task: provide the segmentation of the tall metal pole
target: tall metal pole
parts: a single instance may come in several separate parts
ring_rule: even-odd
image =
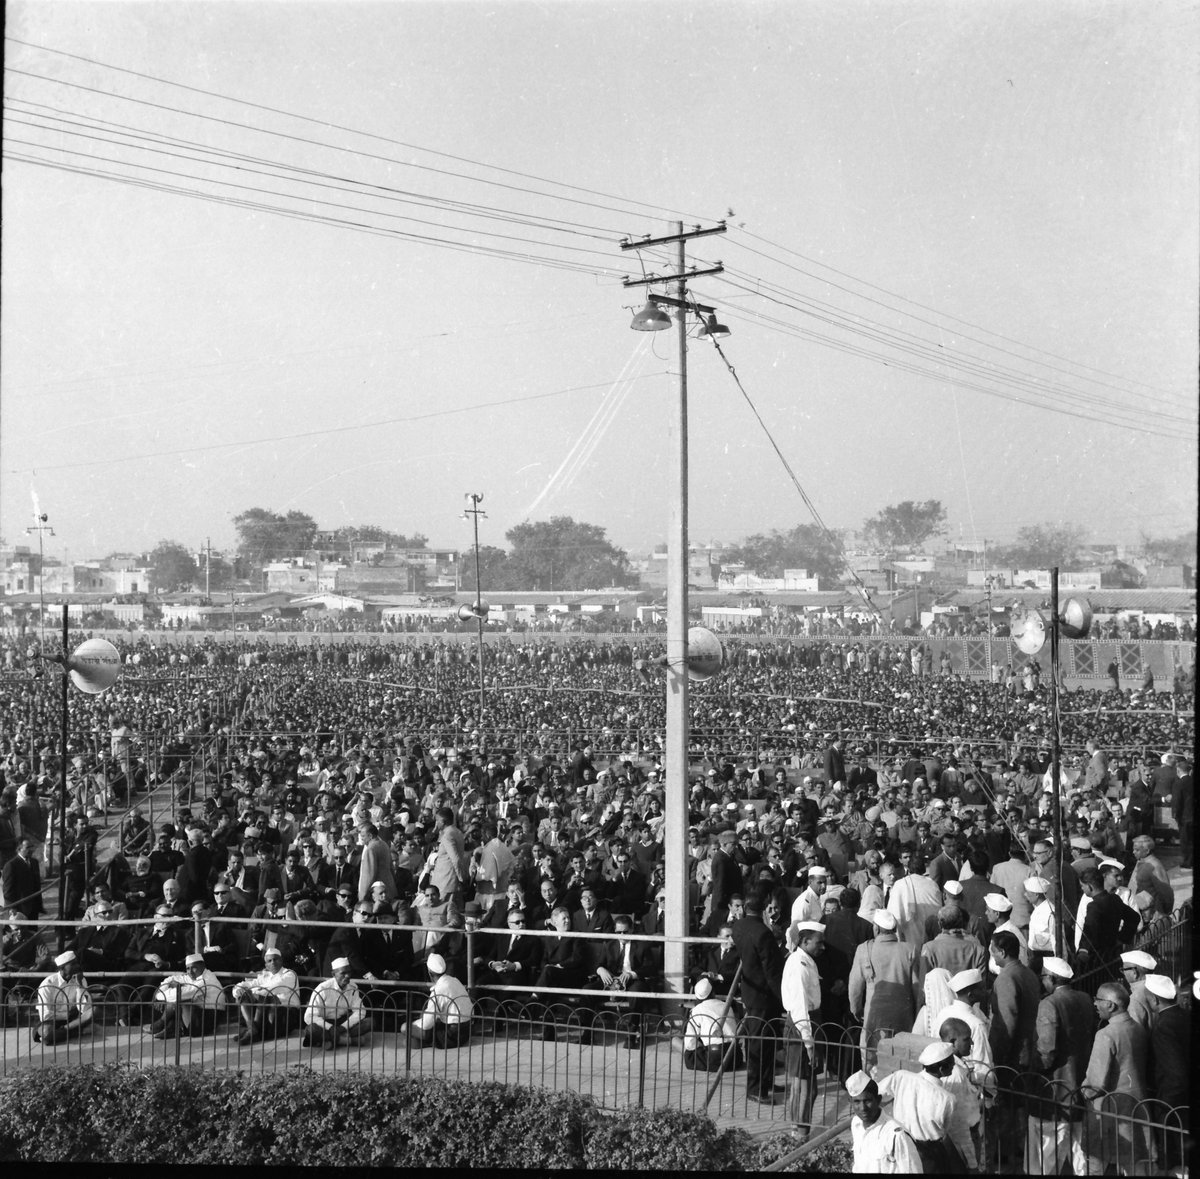
[[[676,308],[679,375],[676,404],[670,421],[671,485],[673,492],[669,512],[667,590],[667,643],[664,832],[665,880],[670,882],[664,913],[665,953],[664,958],[666,989],[682,995],[686,991],[686,947],[680,939],[689,934],[687,878],[688,774],[689,684],[687,670],[688,589],[687,577],[688,539],[687,308],[683,305]],[[682,236],[677,244],[678,277],[674,293],[682,305],[686,303],[686,245]],[[675,224],[675,233],[682,234],[682,223]]]
[[[679,371],[677,402],[670,420],[669,436],[671,497],[668,526],[667,607],[666,728],[664,752],[664,837],[666,896],[664,915],[664,974],[666,990],[683,995],[687,989],[687,948],[683,940],[689,933],[689,899],[687,845],[688,812],[688,733],[689,729],[687,651],[688,613],[688,536],[687,312],[713,309],[687,303],[687,279],[702,274],[722,273],[720,262],[707,270],[687,272],[685,243],[689,238],[725,232],[725,225],[686,232],[678,221],[672,234],[662,238],[620,243],[623,250],[674,242],[677,247],[677,273],[669,278],[674,282],[674,298],[656,297],[660,303],[675,306]],[[664,279],[625,280],[625,286],[647,285]]]
[[[477,623],[479,700],[480,724],[482,728],[485,712],[484,657],[483,622],[484,612],[482,601],[478,523],[479,517],[483,512],[479,505],[483,498],[481,493],[470,492],[465,495],[472,505],[464,510],[464,516],[469,514],[472,518],[474,527],[474,550],[476,581],[476,590],[474,612]]]
[[[478,496],[472,496],[475,509],[473,517],[475,573],[476,573],[476,610],[478,657],[479,706],[480,724],[482,729],[485,711],[484,660],[484,650],[479,540],[478,525]]]
[[[65,601],[62,606],[62,637],[63,659],[61,682],[61,709],[60,754],[61,759],[59,833],[60,841],[58,916],[59,921],[65,920],[66,863],[65,857],[66,849],[68,779],[67,772],[68,744],[69,674],[67,664],[69,653],[68,606]],[[65,936],[65,927],[59,925],[57,929],[58,952],[62,952]]]
[[[1059,641],[1058,622],[1059,600],[1059,567],[1051,568],[1050,670],[1051,676],[1051,750],[1053,849],[1057,872],[1057,894],[1055,908],[1055,955],[1064,958],[1064,924],[1062,879],[1064,868],[1064,851],[1062,839],[1061,809],[1059,691]]]

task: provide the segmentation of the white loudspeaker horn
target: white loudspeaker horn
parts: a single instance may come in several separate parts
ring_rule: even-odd
[[[1058,619],[1061,635],[1071,639],[1082,639],[1088,635],[1092,621],[1092,611],[1089,600],[1071,597],[1060,604]]]
[[[77,689],[87,694],[100,694],[115,683],[121,672],[121,657],[113,644],[104,639],[94,638],[85,641],[75,651],[66,664],[71,680]]]
[[[725,665],[725,654],[721,642],[713,632],[703,627],[691,627],[688,632],[687,641],[687,669],[689,678],[698,681],[705,681],[716,675]]]
[[[488,603],[484,602],[480,602],[477,607],[475,604],[463,604],[458,609],[458,616],[461,621],[468,621],[478,618],[486,619],[490,608]]]
[[[1010,625],[1011,634],[1019,650],[1026,655],[1032,656],[1042,649],[1046,640],[1045,622],[1038,610],[1030,610],[1024,614],[1013,618]]]

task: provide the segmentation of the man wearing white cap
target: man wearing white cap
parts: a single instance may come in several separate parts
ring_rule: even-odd
[[[1145,977],[1156,969],[1157,961],[1152,955],[1143,950],[1124,951],[1120,956],[1122,979],[1129,993],[1127,1009],[1130,1018],[1149,1033],[1151,1021],[1149,1008],[1145,1000]]]
[[[1190,1062],[1191,1023],[1188,1013],[1177,1004],[1177,987],[1167,975],[1151,974],[1145,980],[1146,1002],[1151,1011],[1153,1020],[1151,1035],[1151,1084],[1155,1097],[1170,1108],[1189,1106],[1191,1081]],[[1162,1160],[1166,1169],[1179,1166],[1182,1141],[1182,1134],[1167,1132],[1166,1137],[1166,1157]]]
[[[270,947],[264,953],[264,969],[234,986],[232,996],[238,1007],[240,1017],[245,1026],[238,1039],[239,1044],[250,1044],[258,1040],[290,1034],[299,1024],[301,1016],[301,1002],[297,974],[283,964],[282,953],[278,947]]]
[[[371,1021],[360,992],[351,978],[351,967],[349,958],[339,957],[331,963],[332,977],[321,982],[312,993],[303,1017],[306,1028],[301,1039],[302,1047],[321,1042],[327,1048],[350,1043],[356,1044],[370,1032]]]
[[[790,923],[794,925],[800,922],[819,922],[823,914],[823,904],[822,897],[828,885],[829,871],[819,864],[811,866],[808,870],[808,883],[793,903],[790,914]]]
[[[815,1031],[820,1022],[821,988],[816,960],[824,951],[824,926],[818,921],[805,921],[795,924],[791,938],[796,946],[784,964],[781,991],[785,1020],[785,1032],[788,1114],[801,1132],[807,1134],[810,1127],[815,1090],[814,1081],[817,1071]]]
[[[735,1039],[737,1032],[737,1022],[729,1007],[728,998],[714,997],[712,982],[705,976],[696,983],[693,993],[698,1001],[692,1009],[685,1029],[683,1045],[685,1067],[693,1070],[714,1071],[718,1068],[727,1048]],[[737,1046],[735,1056],[726,1067],[730,1070],[737,1070],[743,1067],[741,1047]]]
[[[987,937],[990,942],[991,933],[1005,931],[1013,933],[1017,938],[1021,948],[1020,959],[1023,965],[1030,966],[1030,951],[1025,934],[1012,918],[1014,906],[1005,893],[993,892],[986,895],[985,900],[986,926],[989,930]],[[998,975],[999,969],[989,955],[988,960],[990,973]]]
[[[853,1144],[853,1173],[877,1175],[900,1174],[922,1174],[924,1167],[911,1137],[892,1117],[882,1113],[882,1102],[878,1086],[865,1072],[859,1071],[850,1076],[845,1083],[852,1112],[851,1129]]]
[[[1093,1005],[1103,1025],[1096,1034],[1083,1084],[1094,1091],[1093,1108],[1098,1117],[1098,1131],[1089,1138],[1090,1174],[1103,1173],[1106,1167],[1115,1167],[1119,1173],[1133,1174],[1144,1160],[1152,1158],[1142,1125],[1135,1121],[1139,1104],[1149,1096],[1146,1081],[1149,1059],[1149,1033],[1128,1016],[1128,992],[1122,984],[1109,982],[1099,986]]]
[[[1086,1155],[1082,1147],[1083,1107],[1077,1093],[1090,1059],[1095,1027],[1095,1014],[1089,997],[1072,986],[1075,971],[1065,959],[1049,955],[1042,960],[1040,983],[1045,996],[1039,1002],[1036,1023],[1035,1076],[1028,1102],[1029,1117],[1025,1167],[1029,1175],[1057,1175],[1069,1152],[1075,1175],[1086,1175]]]
[[[156,1003],[161,1005],[160,1014],[144,1029],[157,1039],[167,1039],[176,1033],[177,1024],[181,1024],[186,1034],[193,1036],[209,1034],[214,1031],[219,1015],[225,1009],[226,999],[221,982],[212,971],[207,969],[202,953],[192,953],[186,956],[184,972],[167,976],[160,984],[155,996]]]
[[[880,1031],[904,1031],[912,1027],[921,998],[921,991],[915,979],[915,949],[898,938],[896,917],[887,909],[878,909],[871,919],[876,931],[874,938],[857,947],[850,973],[848,986],[851,1014],[863,1025],[862,1046],[864,1066],[870,1068],[875,1060],[874,1040]]]
[[[949,1043],[938,1041],[927,1046],[917,1059],[923,1070],[917,1074],[901,1067],[878,1082],[880,1094],[885,1100],[890,1096],[893,1101],[891,1112],[896,1121],[911,1137],[922,1162],[925,1174],[957,1174],[965,1170],[965,1162],[950,1139],[950,1128],[955,1106],[955,1097],[947,1091],[943,1082],[954,1070],[954,1047]]]
[[[57,971],[47,976],[38,987],[36,1002],[38,1024],[33,1033],[33,1041],[53,1045],[78,1037],[91,1026],[93,1015],[92,1000],[85,980],[79,972],[77,957],[73,951],[64,951],[54,959]]]
[[[1023,888],[1024,880],[1035,873],[1025,859],[1021,845],[1014,839],[1010,845],[1009,858],[995,865],[989,875],[989,881],[1007,896],[1012,906],[1011,920],[1019,927],[1023,929],[1027,928],[1031,906],[1029,896]]]
[[[1031,955],[1042,954],[1054,954],[1056,947],[1055,909],[1047,894],[1051,884],[1040,876],[1031,876],[1025,880],[1023,886],[1030,899],[1033,906],[1030,917],[1028,931],[1028,945]],[[1064,937],[1069,936],[1068,931],[1064,930]]]
[[[426,964],[432,983],[428,1000],[422,1013],[416,1020],[401,1025],[400,1032],[407,1035],[410,1042],[419,1048],[431,1045],[438,1048],[456,1048],[469,1042],[473,1005],[466,988],[460,980],[447,972],[445,959],[439,954],[433,953],[428,957]]]
[[[959,1020],[968,1027],[971,1037],[970,1059],[978,1064],[978,1075],[990,1093],[994,1093],[993,1059],[989,1038],[989,1021],[983,1014],[979,1004],[986,995],[983,972],[976,968],[971,968],[952,975],[949,984],[955,998],[939,1012],[932,1025],[932,1035],[940,1037],[942,1029],[949,1020]]]

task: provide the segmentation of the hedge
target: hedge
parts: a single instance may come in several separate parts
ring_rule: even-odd
[[[744,1131],[722,1131],[706,1116],[667,1110],[606,1114],[581,1095],[508,1085],[306,1072],[248,1077],[182,1068],[141,1069],[111,1065],[23,1071],[0,1079],[0,1162],[374,1166],[547,1169],[728,1170],[754,1167],[758,1151]]]

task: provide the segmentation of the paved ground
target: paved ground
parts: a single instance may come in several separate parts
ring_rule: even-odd
[[[745,1100],[745,1070],[724,1075],[706,1107],[712,1076],[684,1069],[680,1040],[664,1038],[648,1043],[644,1052],[629,1051],[611,1031],[600,1044],[580,1045],[577,1030],[550,1043],[512,1029],[506,1035],[480,1034],[465,1048],[447,1050],[410,1048],[395,1032],[374,1032],[363,1046],[327,1050],[301,1047],[299,1037],[247,1047],[236,1044],[236,1027],[221,1028],[209,1038],[156,1040],[139,1029],[113,1025],[96,1027],[80,1041],[52,1047],[33,1042],[29,1028],[5,1028],[0,1035],[0,1074],[9,1075],[22,1069],[85,1064],[127,1064],[138,1068],[173,1064],[246,1073],[283,1073],[296,1068],[436,1077],[451,1080],[517,1083],[585,1093],[607,1108],[668,1107],[710,1115],[723,1127],[738,1127],[759,1135],[792,1128],[783,1105],[765,1106]],[[845,1095],[833,1078],[822,1079],[815,1115],[817,1124],[830,1125],[847,1112]]]

